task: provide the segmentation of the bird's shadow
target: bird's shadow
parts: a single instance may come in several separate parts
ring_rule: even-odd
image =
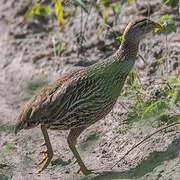
[[[147,174],[148,173],[152,172],[154,168],[155,168],[162,164],[163,162],[171,160],[176,158],[177,157],[178,157],[180,150],[180,137],[179,137],[173,141],[172,142],[168,147],[166,151],[158,151],[160,152],[155,151],[149,154],[149,156],[145,159],[140,162],[136,167],[125,171],[112,171],[114,170],[99,172],[96,176],[96,173],[94,177],[91,176],[85,177],[80,178],[80,180],[101,180],[120,179],[135,179],[140,178]]]

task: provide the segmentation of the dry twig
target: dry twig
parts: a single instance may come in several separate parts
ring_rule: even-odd
[[[112,166],[111,169],[113,168],[122,160],[133,150],[145,141],[151,137],[159,132],[160,132],[170,127],[174,126],[178,124],[180,124],[180,122],[176,122],[176,123],[171,124],[158,130],[144,138],[144,139],[134,146],[128,151],[125,153],[125,155]]]

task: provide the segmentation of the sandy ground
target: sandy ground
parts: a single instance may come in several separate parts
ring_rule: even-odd
[[[115,37],[113,31],[121,35],[127,23],[135,17],[142,16],[148,14],[145,2],[136,7],[134,1],[126,6],[116,25],[113,26],[113,30],[106,30],[102,33],[98,34],[102,21],[97,11],[92,7],[91,14],[88,19],[85,13],[83,19],[83,28],[87,19],[86,31],[84,36],[86,40],[83,44],[83,53],[78,42],[78,38],[81,26],[80,25],[81,14],[79,7],[75,12],[75,16],[69,20],[65,28],[64,32],[59,32],[58,22],[52,19],[53,9],[51,9],[49,16],[34,16],[28,19],[25,23],[21,24],[24,12],[26,11],[29,2],[17,1],[8,1],[4,0],[0,2],[0,57],[1,61],[0,66],[0,180],[39,180],[60,179],[67,180],[76,179],[83,180],[87,179],[102,180],[119,179],[180,180],[180,140],[179,127],[174,127],[156,134],[134,150],[114,168],[110,169],[131,147],[140,141],[149,134],[158,129],[148,123],[140,127],[136,123],[130,128],[123,124],[124,120],[128,120],[128,117],[122,117],[121,113],[125,111],[121,103],[127,104],[127,98],[120,97],[113,110],[106,118],[98,122],[86,130],[79,139],[78,144],[78,149],[85,163],[89,169],[94,169],[96,173],[86,177],[81,174],[76,174],[79,167],[74,162],[75,160],[67,145],[66,138],[69,131],[48,131],[54,151],[54,155],[53,160],[46,170],[39,175],[33,173],[39,168],[35,164],[43,158],[39,153],[43,148],[39,146],[43,143],[42,133],[38,127],[27,131],[23,131],[16,136],[13,132],[16,118],[21,109],[37,88],[37,85],[41,87],[53,81],[66,72],[89,65],[103,59],[113,53],[119,46],[120,42]],[[163,57],[166,52],[165,32],[159,32],[144,40],[140,45],[140,54],[147,60],[148,66],[142,60],[138,59],[135,67],[147,94],[151,94],[155,90],[155,86],[149,86],[149,82],[158,82],[170,75],[174,75],[180,72],[180,56],[168,61],[165,67],[163,63],[157,64],[157,59]],[[178,27],[178,33],[172,33],[168,32],[168,49],[169,55],[180,55],[180,36],[179,32],[180,20],[177,7],[172,5],[165,8],[161,8],[161,4],[157,1],[151,2],[151,18],[156,19],[162,15],[168,13],[174,15],[174,19]],[[65,49],[60,57],[54,55],[53,46],[54,41],[65,44]],[[111,26],[113,21],[113,16],[108,15],[107,21]],[[175,108],[175,112],[179,113],[179,110]],[[110,10],[107,13],[112,14]]]

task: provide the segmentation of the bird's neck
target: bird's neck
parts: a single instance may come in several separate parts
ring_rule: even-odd
[[[88,68],[88,71],[90,76],[101,77],[102,81],[106,85],[108,84],[107,82],[115,84],[114,85],[114,89],[119,93],[125,81],[128,74],[133,67],[137,54],[139,42],[136,41],[129,38],[127,39],[124,38],[121,45],[119,49],[116,53],[105,60],[93,65]],[[107,88],[108,90],[107,86],[105,89]]]
[[[133,40],[133,36],[132,38],[127,38],[125,37],[122,41],[121,45],[119,49],[116,53],[115,55],[121,57],[121,59],[126,59],[126,60],[128,59],[130,61],[135,61],[137,55],[139,43],[139,41],[135,40],[135,36]]]
[[[124,81],[125,81],[127,76],[133,67],[133,66],[135,62],[138,50],[139,42],[136,41],[131,39],[124,39],[119,49],[113,56],[113,58],[109,58],[114,60],[110,62],[111,68],[109,68],[109,72],[108,74],[112,77],[110,78],[115,86],[113,87],[118,87],[117,89],[119,90],[123,87]],[[116,90],[116,88],[114,89]]]

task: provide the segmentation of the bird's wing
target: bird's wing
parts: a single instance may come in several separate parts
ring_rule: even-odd
[[[78,91],[77,93],[77,87],[81,85],[82,83],[82,79],[85,79],[85,76],[86,72],[82,70],[77,70],[70,73],[64,75],[64,76],[57,80],[52,84],[43,89],[38,93],[27,103],[29,107],[30,110],[31,108],[31,113],[29,113],[28,112],[30,121],[40,121],[40,124],[44,122],[49,123],[46,121],[55,121],[57,118],[57,116],[62,116],[67,112],[69,105],[70,107],[71,102],[77,99]],[[79,88],[78,90],[80,90],[80,86]]]

